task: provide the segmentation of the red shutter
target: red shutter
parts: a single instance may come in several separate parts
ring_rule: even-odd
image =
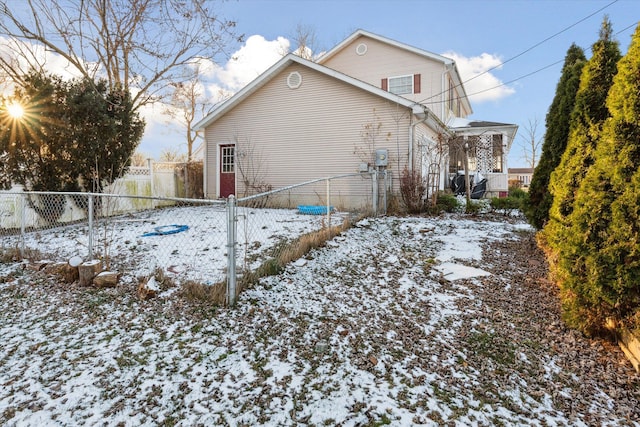
[[[383,78],[381,81],[381,86],[382,90],[388,91],[388,80],[387,78]]]
[[[416,94],[421,92],[421,75],[419,74],[414,74],[414,93],[416,93]]]

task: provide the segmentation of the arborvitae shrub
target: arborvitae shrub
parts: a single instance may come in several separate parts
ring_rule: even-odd
[[[529,190],[529,196],[523,210],[529,222],[538,229],[542,228],[549,219],[549,212],[553,199],[548,187],[551,173],[558,165],[567,145],[569,130],[570,116],[575,104],[575,98],[579,86],[581,72],[586,60],[583,50],[573,43],[566,54],[561,77],[556,88],[556,93],[546,117],[546,130],[540,160],[534,171]]]
[[[626,55],[618,62],[618,72],[613,81],[606,104],[611,116],[604,124],[592,154],[594,163],[587,171],[574,192],[573,202],[569,211],[558,228],[563,231],[561,239],[545,230],[546,238],[554,238],[552,249],[556,259],[550,266],[560,286],[564,318],[570,326],[575,327],[590,335],[598,334],[605,330],[608,319],[624,320],[633,317],[640,306],[640,187],[640,82],[637,77],[640,73],[640,26],[638,26]]]

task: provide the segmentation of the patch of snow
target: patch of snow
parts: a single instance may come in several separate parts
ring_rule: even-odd
[[[445,262],[434,267],[434,269],[440,272],[445,279],[449,281],[453,281],[461,279],[466,279],[470,278],[486,276],[490,275],[490,273],[486,271],[477,268],[449,262]]]
[[[160,287],[156,279],[155,280],[155,276],[151,276],[147,282],[146,284],[146,288],[151,291],[156,291],[156,292],[160,291]]]

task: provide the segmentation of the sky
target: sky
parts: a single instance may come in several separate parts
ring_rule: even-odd
[[[215,4],[219,15],[237,22],[237,32],[245,35],[245,42],[228,48],[230,60],[219,58],[209,70],[209,91],[212,95],[222,90],[228,94],[236,92],[281,58],[283,52],[295,49],[296,28],[300,26],[311,30],[315,36],[313,54],[318,55],[330,49],[359,28],[425,50],[455,59],[464,81],[491,68],[487,73],[465,84],[474,112],[469,119],[518,124],[520,128],[508,159],[508,167],[527,167],[522,147],[529,138],[529,130],[535,130],[536,139],[542,139],[546,112],[553,99],[566,52],[572,43],[577,43],[590,58],[590,47],[597,39],[603,17],[608,14],[623,55],[627,49],[640,16],[640,0],[465,0],[405,0],[395,1],[373,0],[238,0]],[[167,123],[167,118],[155,113],[147,116],[148,127],[139,150],[155,158],[162,149],[173,147],[185,151],[181,133]]]

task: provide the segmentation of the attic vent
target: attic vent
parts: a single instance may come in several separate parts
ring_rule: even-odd
[[[291,73],[290,73],[288,77],[287,78],[287,86],[291,89],[296,89],[301,86],[302,82],[302,77],[300,73],[296,71]]]
[[[366,44],[365,43],[361,43],[357,45],[356,49],[356,53],[360,56],[366,54],[367,50],[368,49]]]

